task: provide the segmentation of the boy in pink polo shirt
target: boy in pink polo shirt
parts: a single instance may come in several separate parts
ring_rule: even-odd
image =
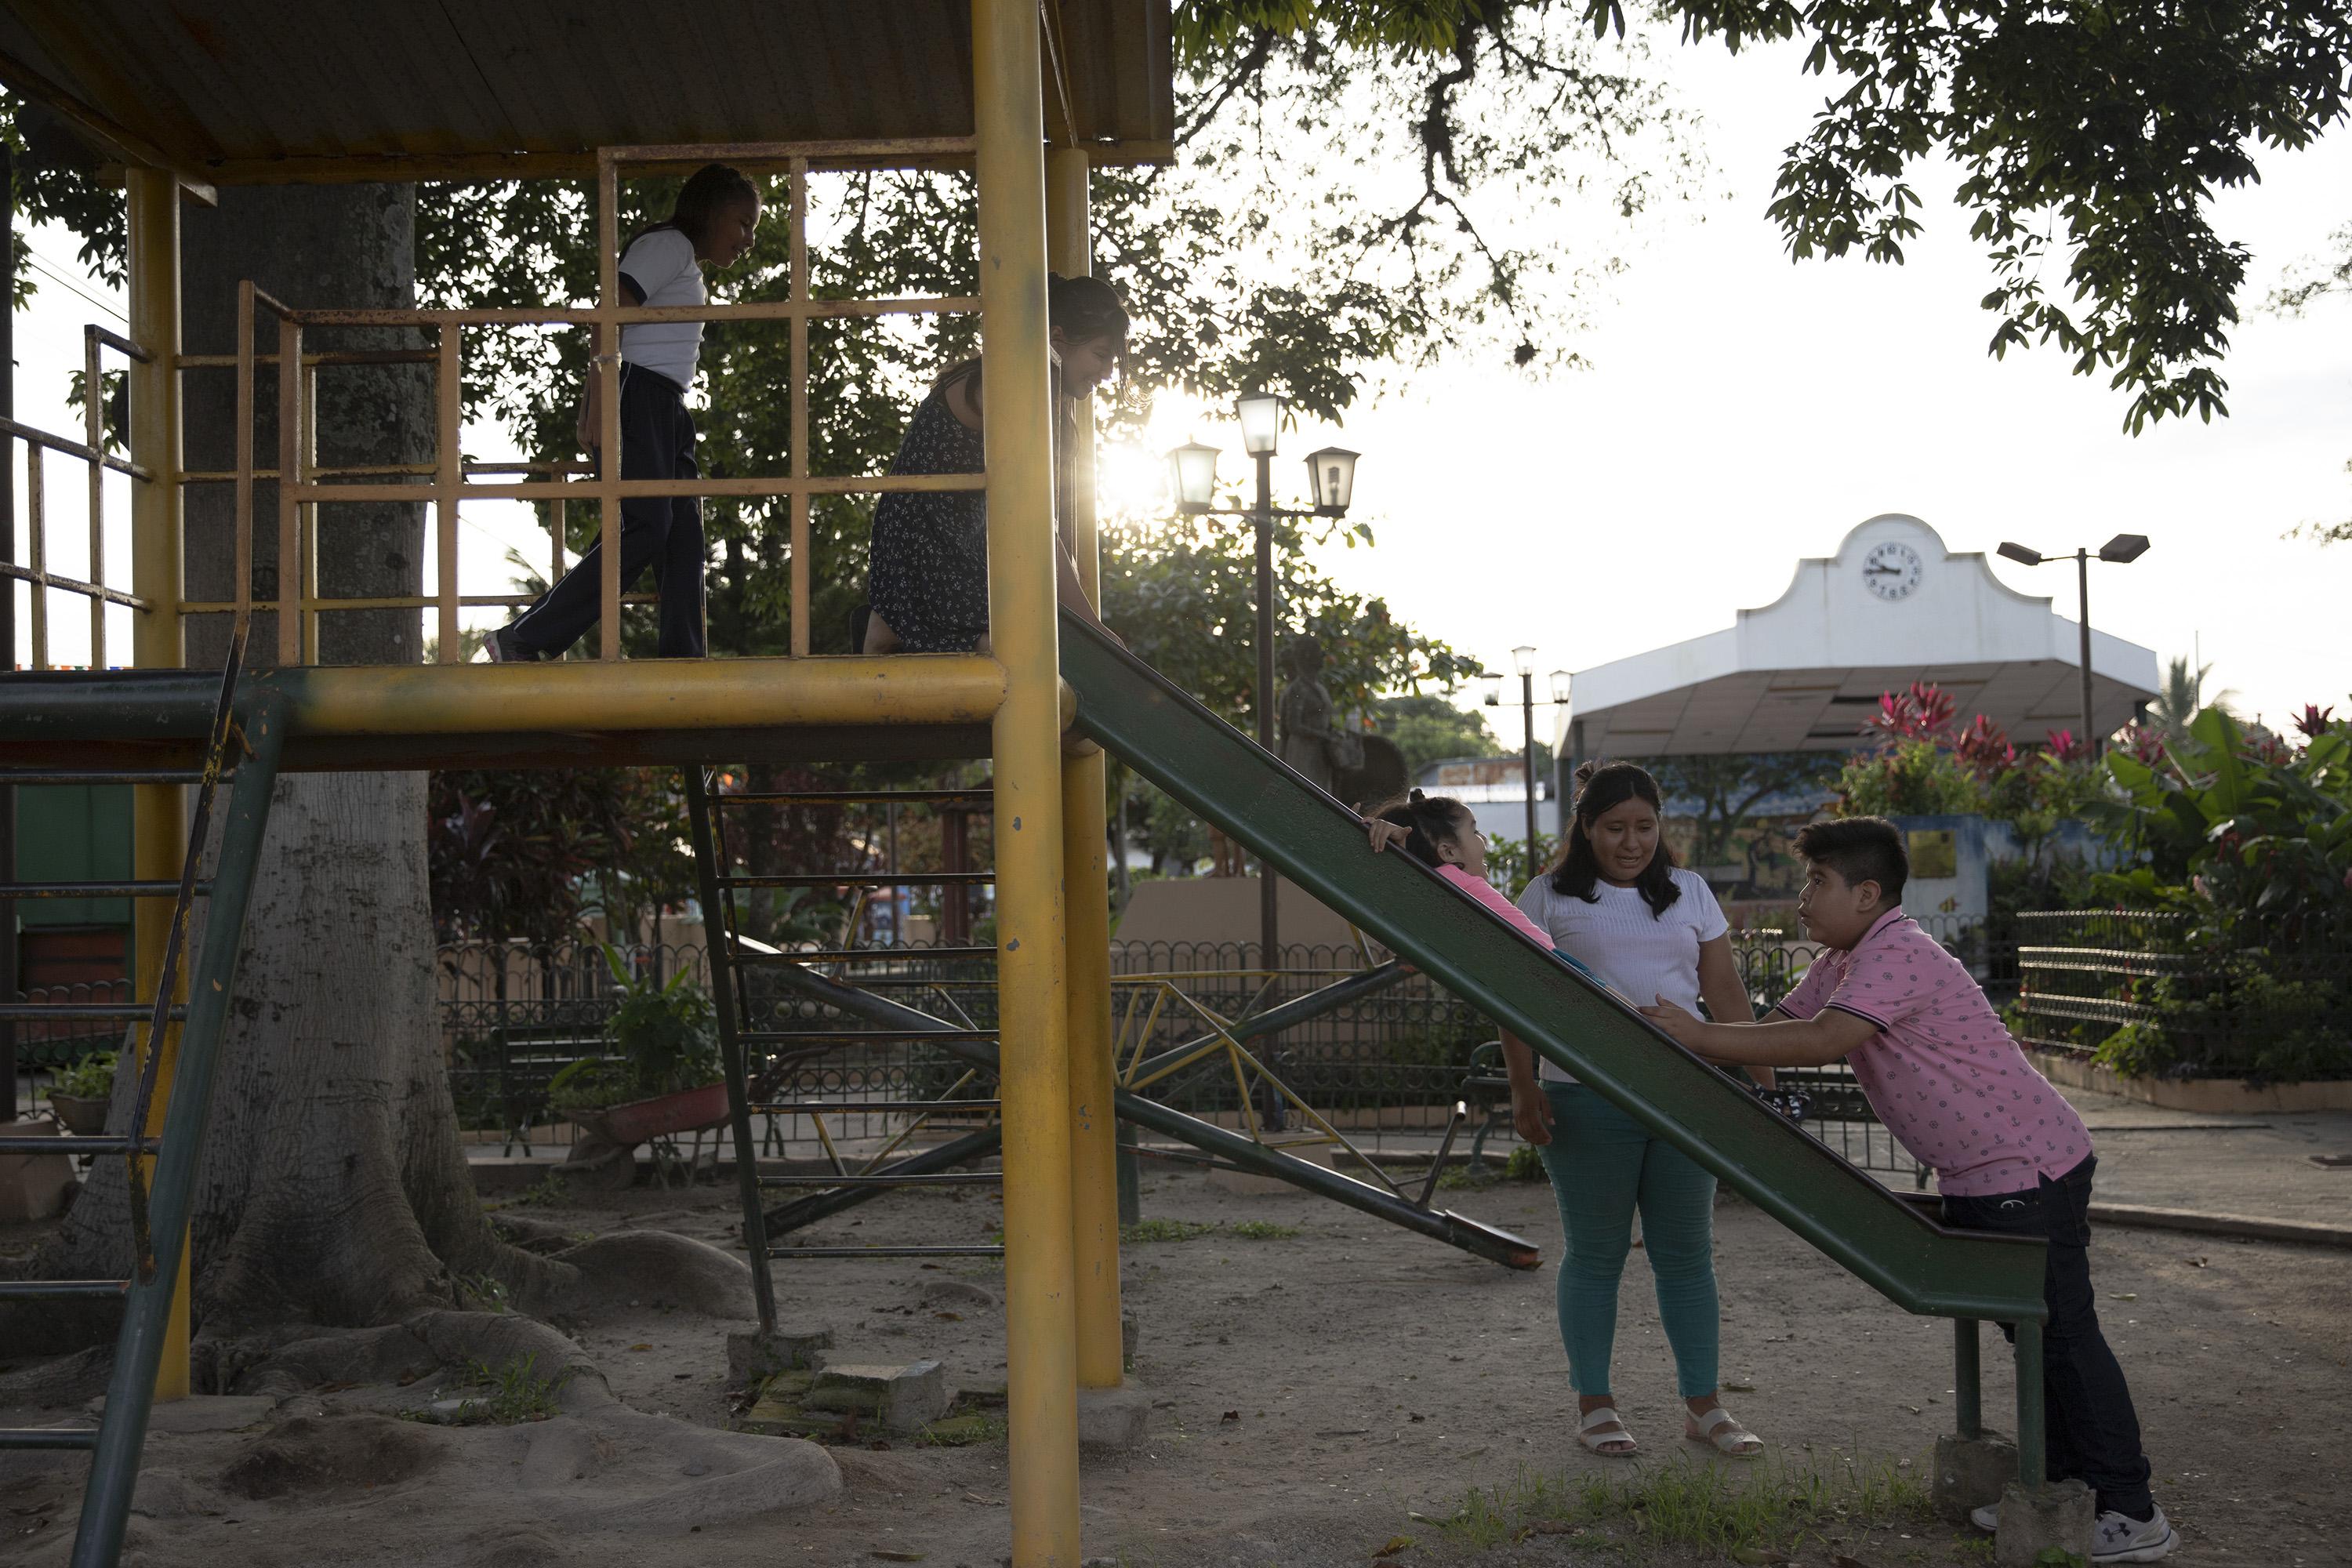
[[[2098,1497],[2094,1563],[2148,1563],[2170,1554],[2179,1538],[2151,1497],[2137,1415],[2125,1377],[2098,1325],[2089,1270],[2087,1208],[2096,1160],[2081,1118],[2025,1058],[1964,965],[1900,910],[1908,858],[1901,831],[1880,817],[1810,824],[1796,839],[1808,871],[1798,910],[1808,935],[1826,948],[1794,991],[1757,1025],[1706,1024],[1663,1000],[1643,1012],[1693,1051],[1727,1065],[1799,1068],[1847,1060],[1882,1122],[1913,1154],[1935,1170],[1948,1225],[2041,1237],[2048,1242],[2045,1398],[2050,1479],[2081,1479]],[[1977,1510],[1977,1523],[1993,1529],[1998,1508]]]

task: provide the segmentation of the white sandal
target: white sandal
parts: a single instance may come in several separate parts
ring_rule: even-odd
[[[1703,1413],[1689,1416],[1689,1421],[1698,1426],[1696,1431],[1686,1426],[1685,1436],[1688,1440],[1707,1443],[1727,1458],[1752,1458],[1760,1455],[1764,1447],[1763,1441],[1743,1426],[1718,1405]]]
[[[1625,1428],[1619,1412],[1612,1406],[1599,1406],[1582,1416],[1578,1426],[1578,1440],[1591,1451],[1604,1458],[1631,1458],[1639,1452],[1638,1443]],[[1615,1431],[1599,1432],[1596,1428],[1612,1425],[1617,1427]]]

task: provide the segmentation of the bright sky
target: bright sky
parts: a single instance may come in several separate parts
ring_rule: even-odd
[[[1328,568],[1424,628],[1507,669],[1514,644],[1536,644],[1538,669],[1579,668],[1731,625],[1736,610],[1778,597],[1797,557],[1829,553],[1853,525],[1883,510],[1919,515],[1955,550],[1990,550],[2008,537],[2052,552],[2134,531],[2155,542],[2141,562],[2094,572],[2096,624],[2170,657],[2198,648],[2245,709],[2282,720],[2306,700],[2343,704],[2352,688],[2352,641],[2344,636],[2352,550],[2281,538],[2299,523],[2352,517],[2352,300],[2329,300],[2305,320],[2275,320],[2258,307],[2286,268],[2324,252],[2330,231],[2352,217],[2352,135],[2340,131],[2308,153],[2263,158],[2264,184],[2222,198],[2219,226],[2254,252],[2227,375],[2232,416],[2210,426],[2168,422],[2136,438],[2120,433],[2126,399],[2044,351],[1988,358],[1987,271],[1948,200],[1949,171],[1921,171],[1927,231],[1903,268],[1788,260],[1764,213],[1781,148],[1801,134],[1822,90],[1784,49],[1745,55],[1666,46],[1656,62],[1706,121],[1706,198],[1664,209],[1580,345],[1593,368],[1535,385],[1503,366],[1445,365],[1337,428],[1286,433],[1279,482],[1304,488],[1295,458],[1331,441],[1362,451],[1358,512],[1376,526],[1378,550],[1336,552]],[[86,319],[114,320],[45,280],[43,293],[18,322],[20,419],[71,431],[62,397]],[[505,591],[507,543],[545,552],[525,508],[488,505],[467,511],[463,570],[469,591]],[[1164,398],[1145,447],[1152,455],[1193,435],[1224,445],[1228,482],[1244,475],[1231,422]],[[51,459],[53,567],[74,572],[82,561],[79,466]],[[2002,578],[2074,614],[2072,574],[1994,562]],[[83,279],[67,234],[37,232],[36,255],[119,310],[120,298]],[[87,658],[86,614],[58,599],[56,659]],[[510,451],[494,431],[470,433],[469,453]],[[1129,454],[1125,471],[1156,479],[1157,464]]]
[[[1657,221],[1581,345],[1593,368],[1535,386],[1503,367],[1449,366],[1338,428],[1310,427],[1286,437],[1278,470],[1304,490],[1291,457],[1332,442],[1361,451],[1357,508],[1376,527],[1377,551],[1334,552],[1328,568],[1419,626],[1507,672],[1514,645],[1538,647],[1537,670],[1576,669],[1730,626],[1738,610],[1778,598],[1798,557],[1830,554],[1850,527],[1883,511],[1919,515],[1956,551],[1990,551],[2008,538],[2053,553],[2133,531],[2154,541],[2137,563],[2093,569],[2094,624],[2172,657],[2200,650],[2242,708],[2281,720],[2306,701],[2345,704],[2352,676],[2346,605],[2352,593],[2352,548],[2281,539],[2300,522],[2352,518],[2352,300],[2329,299],[2302,320],[2278,320],[2258,309],[2285,268],[2326,251],[2328,233],[2352,218],[2352,133],[2340,130],[2305,154],[2265,156],[2263,185],[2221,200],[2219,227],[2254,253],[2226,374],[2231,417],[2121,434],[2126,398],[2044,351],[1990,359],[1989,270],[1967,238],[1968,215],[1949,204],[1950,170],[1922,170],[1927,230],[1902,268],[1788,259],[1765,212],[1782,148],[1801,134],[1822,93],[1787,49],[1742,56],[1666,46],[1657,55],[1687,103],[1704,112],[1711,200],[1678,205]],[[1199,436],[1238,455],[1237,431],[1171,406],[1154,419],[1152,450]],[[2000,577],[2075,615],[2072,571],[1993,561]],[[1519,724],[1507,713],[1496,732],[1515,742]]]

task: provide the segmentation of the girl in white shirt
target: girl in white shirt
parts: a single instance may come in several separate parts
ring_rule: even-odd
[[[1562,1220],[1568,1247],[1558,1276],[1557,1313],[1580,1405],[1579,1440],[1597,1454],[1630,1457],[1639,1447],[1620,1419],[1609,1380],[1618,1292],[1636,1210],[1687,1413],[1684,1435],[1734,1458],[1754,1457],[1763,1445],[1721,1408],[1718,1394],[1719,1305],[1712,1262],[1713,1175],[1548,1060],[1538,1067],[1527,1046],[1506,1038],[1516,1130],[1544,1159]],[[1654,780],[1637,765],[1580,767],[1572,819],[1559,858],[1522,892],[1517,906],[1558,947],[1638,1005],[1657,995],[1696,1013],[1702,997],[1716,1020],[1748,1023],[1754,1016],[1717,900],[1702,877],[1676,867],[1663,836],[1663,800]]]
[[[762,213],[759,191],[746,176],[726,165],[709,164],[686,179],[670,218],[635,236],[619,264],[621,290],[630,304],[654,307],[699,305],[708,301],[701,268],[730,267],[751,248]],[[657,321],[625,324],[620,334],[620,470],[624,479],[678,479],[698,477],[695,428],[684,399],[697,372],[702,321]],[[625,594],[649,565],[659,591],[657,654],[665,658],[699,658],[705,653],[705,546],[699,500],[693,497],[635,497],[622,501],[620,587]],[[601,609],[601,541],[534,605],[488,639],[485,651],[493,662],[561,658],[597,619]],[[602,378],[592,374],[579,421],[583,446],[593,451],[602,427],[597,398]]]

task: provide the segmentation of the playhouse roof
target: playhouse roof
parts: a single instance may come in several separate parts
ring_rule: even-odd
[[[599,146],[964,137],[974,130],[970,0],[667,0],[655,7],[613,0],[450,5],[440,0],[81,0],[0,9],[0,82],[60,116],[122,161],[170,168],[195,185],[593,174]],[[1090,145],[1130,160],[1164,156],[1174,132],[1170,0],[1045,0],[1045,129],[1056,145]]]

